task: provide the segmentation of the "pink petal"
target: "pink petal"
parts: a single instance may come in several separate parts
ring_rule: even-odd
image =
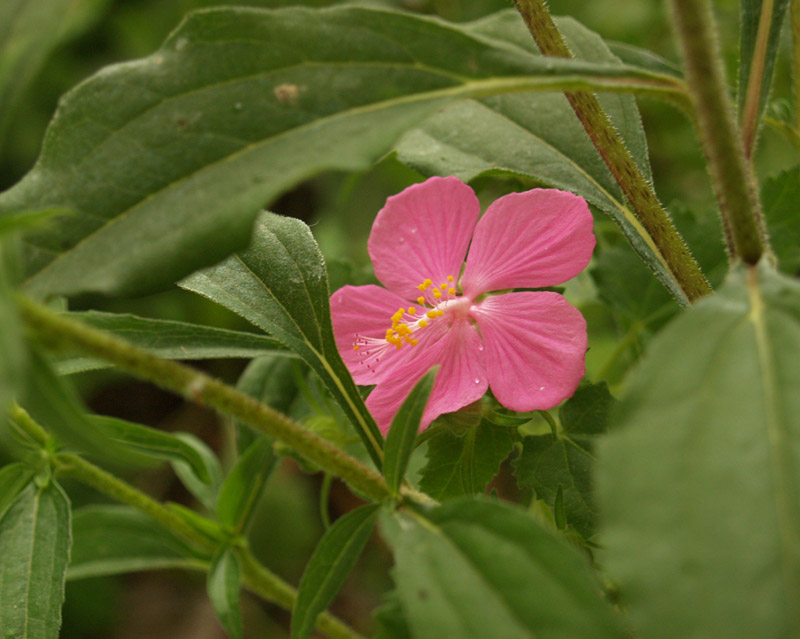
[[[559,294],[550,292],[519,292],[492,296],[472,308],[471,315],[477,322],[484,342],[488,375],[491,388],[498,401],[508,408],[518,411],[543,410],[551,408],[573,394],[585,372],[585,355],[587,344],[586,323],[580,312],[572,306]]]
[[[559,284],[575,276],[583,270],[589,262],[595,243],[592,227],[592,216],[584,199],[571,193],[554,189],[534,189],[523,193],[513,193],[500,198],[491,205],[476,226],[462,281],[463,293],[473,298],[482,293],[512,288],[535,288]]]
[[[366,403],[384,434],[388,431],[392,419],[412,388],[430,367],[437,363],[441,366],[420,425],[420,430],[424,429],[439,415],[457,410],[481,398],[488,388],[485,360],[480,337],[475,327],[463,320],[455,323],[445,337],[426,350],[425,355],[414,361],[398,368],[393,376],[380,383],[369,396]]]
[[[458,279],[471,236],[480,212],[478,199],[470,187],[454,177],[441,178],[433,177],[422,183],[413,185],[387,200],[385,207],[377,214],[368,242],[368,248],[377,278],[389,289],[408,300],[413,300],[422,294],[416,287],[428,278],[437,286],[446,281],[448,276]]]

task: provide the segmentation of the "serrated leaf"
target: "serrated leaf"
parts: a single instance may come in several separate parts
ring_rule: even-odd
[[[173,437],[178,439],[195,452],[192,456],[193,461],[192,465],[183,460],[177,459],[170,460],[173,469],[180,480],[190,493],[208,510],[212,512],[216,509],[217,494],[222,481],[222,471],[219,460],[212,450],[200,439],[189,433],[174,433]],[[198,458],[206,471],[198,475],[194,465]]]
[[[33,473],[33,469],[22,463],[12,463],[0,468],[0,521],[8,509],[12,504],[21,490],[26,486],[32,477]]]
[[[545,60],[433,18],[375,8],[338,7],[325,10],[220,8],[191,13],[156,53],[146,59],[107,68],[65,96],[48,132],[39,162],[23,181],[0,198],[0,213],[60,206],[76,212],[68,221],[56,221],[51,230],[29,236],[33,248],[28,291],[37,295],[94,291],[129,295],[157,289],[244,246],[255,214],[279,194],[307,177],[327,169],[361,170],[385,153],[400,134],[451,99],[509,91],[591,87],[674,95],[681,92],[674,79],[641,69],[569,60]]]
[[[420,423],[431,392],[438,368],[427,372],[412,389],[400,407],[391,424],[385,443],[383,473],[387,483],[392,491],[396,494],[404,478],[409,460],[413,451]]]
[[[762,190],[762,198],[764,215],[769,232],[771,245],[776,254],[781,271],[791,275],[797,275],[800,270],[800,208],[797,203],[800,199],[800,165],[793,168],[765,181]]]
[[[559,409],[559,419],[563,430],[571,435],[599,435],[606,431],[610,411],[612,410],[615,401],[610,393],[606,382],[600,382],[596,384],[586,383],[578,387],[572,397],[567,400]]]
[[[629,208],[616,182],[563,95],[523,93],[487,97],[479,101],[465,100],[439,111],[403,137],[397,147],[399,159],[426,175],[453,175],[467,181],[484,176],[506,176],[521,180],[524,186],[543,185],[573,191],[610,216],[619,226],[632,247],[676,299],[685,303],[685,296],[666,266],[666,262]],[[649,180],[651,176],[646,141],[635,99],[629,95],[599,95],[600,102],[626,144],[640,170]],[[519,55],[539,56],[536,46],[515,11],[495,14],[470,26],[473,32],[519,48]],[[611,67],[621,64],[599,37],[572,19],[562,17],[557,23],[576,58],[601,62]]]
[[[251,358],[277,352],[284,356],[293,357],[276,341],[263,335],[175,321],[139,317],[128,314],[118,314],[89,311],[68,313],[65,316],[113,334],[136,346],[163,358],[185,360],[225,358]],[[56,367],[60,374],[68,374],[112,366],[107,362],[84,357],[69,357],[59,361]]]
[[[63,602],[65,575],[69,558],[71,537],[70,528],[70,503],[59,485],[51,481],[41,488],[32,482],[22,491],[0,522],[0,626],[4,637],[19,639],[57,639],[61,622],[61,607]]]
[[[800,635],[800,461],[800,366],[800,284],[763,266],[752,270],[736,269],[722,288],[681,316],[650,342],[647,355],[632,380],[610,433],[598,445],[598,487],[602,516],[603,565],[619,586],[622,599],[641,638],[666,637],[786,638]]]
[[[74,512],[72,525],[73,539],[70,563],[67,575],[67,579],[77,579],[149,570],[177,568],[190,569],[203,569],[205,562],[196,556],[183,541],[149,517],[127,506],[109,505],[94,505],[81,508]]]
[[[395,575],[397,587],[414,639],[439,639],[446,636],[464,639],[571,639],[582,637],[597,639],[620,639],[626,635],[610,606],[604,602],[585,558],[567,544],[536,524],[529,514],[496,501],[464,498],[424,513],[425,521],[400,514],[399,531],[388,538],[395,552]]]
[[[126,449],[148,460],[152,459],[185,462],[192,470],[194,474],[202,483],[210,485],[219,480],[218,476],[212,476],[206,455],[201,454],[196,446],[177,435],[124,420],[98,415],[86,415],[89,422],[94,425],[95,429]]]
[[[255,225],[252,246],[218,265],[197,273],[182,281],[181,286],[210,298],[242,316],[280,341],[299,355],[317,374],[352,422],[376,465],[380,466],[382,437],[376,425],[338,352],[330,319],[329,292],[324,260],[307,226],[298,220],[265,212]]]
[[[366,505],[356,509],[339,518],[326,532],[311,557],[301,580],[292,619],[291,632],[291,639],[308,639],[314,627],[318,615],[331,603],[355,565],[372,532],[379,510],[379,505]]]
[[[237,381],[237,389],[283,414],[289,415],[298,393],[296,382],[292,370],[294,366],[304,366],[298,362],[289,360],[284,357],[264,356],[253,359]],[[264,435],[245,423],[237,420],[236,424],[237,434],[237,447],[239,454],[243,454],[255,440]]]
[[[773,0],[769,3],[772,8],[772,14],[767,18],[769,22],[768,35],[763,52],[759,54],[756,50],[760,19],[764,0],[740,0],[740,40],[738,84],[738,100],[740,113],[744,107],[748,86],[754,63],[759,55],[763,55],[763,72],[759,87],[759,98],[758,111],[762,113],[767,101],[772,80],[774,67],[783,21],[789,5],[789,0]]]
[[[272,438],[263,437],[256,440],[239,459],[230,471],[220,487],[217,499],[217,515],[220,523],[238,534],[245,528],[256,506],[276,462],[272,447]]]
[[[243,628],[240,602],[241,580],[241,570],[238,559],[232,548],[225,548],[213,562],[208,577],[207,590],[210,601],[222,626],[231,639],[243,639]]]
[[[430,496],[440,501],[460,496],[482,492],[486,486],[497,473],[502,462],[510,453],[513,443],[510,430],[483,420],[458,435],[445,428],[428,440],[427,461],[421,472],[420,488]]]

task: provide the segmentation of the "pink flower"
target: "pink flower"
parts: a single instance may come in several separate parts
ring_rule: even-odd
[[[333,325],[338,348],[357,384],[376,385],[366,403],[384,434],[410,389],[435,364],[441,365],[420,427],[424,429],[439,415],[457,410],[481,398],[490,386],[497,400],[512,411],[550,409],[572,394],[585,373],[586,325],[581,313],[555,292],[510,292],[486,296],[490,292],[516,288],[538,288],[560,284],[581,272],[589,262],[595,243],[590,212],[583,198],[556,189],[538,189],[506,195],[490,205],[481,219],[478,199],[470,187],[454,177],[433,178],[389,198],[375,221],[367,244],[377,278],[386,286],[345,286],[334,293],[331,301]]]

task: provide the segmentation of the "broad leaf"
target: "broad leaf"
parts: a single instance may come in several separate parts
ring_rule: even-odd
[[[0,519],[1,521],[5,513],[12,504],[21,490],[26,486],[32,477],[34,470],[27,465],[22,463],[13,463],[0,468]]]
[[[57,639],[61,622],[61,607],[63,602],[65,577],[70,551],[70,507],[68,499],[59,485],[51,481],[41,488],[34,482],[29,483],[0,521],[0,626],[4,637],[19,639]]]
[[[191,468],[194,474],[202,483],[210,485],[219,479],[214,477],[207,464],[207,456],[200,453],[196,447],[179,436],[138,424],[115,418],[96,415],[88,415],[86,417],[96,430],[126,449],[147,460],[163,460],[184,462]]]
[[[237,8],[212,9],[191,14],[156,53],[146,59],[107,68],[65,96],[47,134],[40,159],[27,178],[0,198],[0,213],[59,207],[76,214],[29,238],[32,247],[29,291],[37,295],[96,292],[134,294],[163,287],[198,268],[215,262],[246,244],[255,215],[282,191],[325,169],[361,170],[385,153],[400,134],[453,98],[513,91],[591,87],[630,91],[681,93],[674,78],[635,68],[569,60],[549,60],[432,18],[374,8],[342,7],[316,11],[296,7],[272,11]]]
[[[622,599],[642,638],[665,637],[787,638],[800,635],[800,440],[800,284],[763,266],[752,270],[736,269],[722,288],[669,325],[651,344],[622,404],[610,434],[598,446],[598,489],[603,523],[601,543],[607,549],[601,560],[613,579],[619,582]]]
[[[497,501],[462,499],[431,510],[422,516],[399,515],[399,530],[391,533],[389,540],[395,551],[395,576],[397,587],[414,639],[438,639],[446,636],[464,639],[572,639],[583,637],[620,639],[626,636],[612,609],[603,599],[585,558],[567,544],[536,524],[531,515]]]
[[[617,184],[563,95],[556,93],[545,94],[518,93],[485,98],[479,101],[465,100],[441,110],[403,137],[397,147],[399,159],[427,175],[454,175],[466,181],[483,176],[508,176],[520,180],[524,186],[543,185],[573,191],[610,216],[619,226],[634,249],[676,299],[685,302],[685,296],[667,269],[665,261],[643,229],[625,200]],[[625,142],[638,166],[645,176],[651,176],[645,136],[634,97],[619,95],[600,95],[600,102]],[[471,31],[519,47],[519,56],[540,57],[533,41],[516,12],[510,11],[497,14],[474,24]],[[598,36],[570,19],[560,19],[558,25],[577,58],[601,62],[612,67],[621,64]]]
[[[206,296],[239,314],[269,333],[299,355],[316,373],[356,427],[375,463],[380,466],[382,437],[337,350],[330,318],[328,282],[323,258],[307,226],[298,220],[265,213],[257,221],[251,246],[218,265],[195,274],[181,282],[181,286]]]
[[[318,614],[331,603],[355,565],[372,532],[380,507],[373,505],[367,505],[352,511],[341,517],[328,529],[311,557],[301,580],[292,619],[291,639],[308,639],[315,625]]]
[[[73,539],[70,564],[67,575],[68,580],[148,570],[175,568],[194,569],[203,569],[205,562],[194,555],[186,544],[172,533],[144,514],[125,506],[105,505],[84,507],[74,512],[72,525]]]
[[[209,598],[220,622],[230,639],[243,639],[243,631],[240,601],[241,581],[241,570],[237,556],[232,548],[225,548],[213,561],[208,575],[207,590]]]
[[[113,334],[140,348],[145,349],[163,358],[185,360],[225,358],[251,358],[278,351],[285,356],[291,356],[278,342],[263,335],[181,322],[139,317],[127,314],[116,314],[91,311],[64,315]],[[111,366],[104,361],[83,357],[71,357],[58,362],[57,369],[62,375]]]
[[[251,444],[247,451],[241,456],[228,474],[220,488],[217,499],[217,516],[221,524],[237,534],[243,531],[256,506],[276,462],[272,447],[272,440],[268,437],[261,437]]]
[[[796,275],[800,270],[800,208],[797,204],[800,199],[800,165],[765,181],[762,190],[762,198],[764,214],[770,237],[770,241],[778,259],[780,269],[787,274]]]
[[[767,16],[768,24],[768,35],[762,52],[757,52],[758,44],[757,38],[764,0],[740,0],[741,19],[740,28],[740,41],[738,87],[738,100],[740,112],[744,108],[748,86],[754,65],[759,56],[763,54],[763,70],[758,87],[759,93],[759,101],[758,108],[760,114],[766,105],[770,87],[772,83],[773,73],[783,21],[790,3],[789,0],[770,0],[769,5],[772,9],[771,15]]]
[[[457,434],[449,428],[444,428],[428,440],[426,456],[428,461],[421,472],[420,488],[435,499],[442,500],[483,492],[486,486],[496,475],[502,462],[511,452],[513,441],[510,429],[483,420]]]
[[[396,493],[404,478],[407,466],[413,450],[422,417],[435,381],[436,370],[432,370],[420,379],[403,402],[392,422],[385,444],[383,472],[388,485]]]

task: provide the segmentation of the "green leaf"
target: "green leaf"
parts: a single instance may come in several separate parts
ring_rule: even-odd
[[[753,67],[757,44],[757,37],[762,7],[764,0],[740,0],[741,21],[740,28],[740,62],[738,78],[738,100],[740,113],[744,107],[749,82]],[[766,105],[773,76],[773,73],[783,21],[789,5],[789,0],[772,0],[772,15],[768,16],[769,24],[769,29],[764,52],[763,75],[760,82],[759,93],[759,113],[762,113]]]
[[[202,483],[212,485],[219,477],[212,477],[212,472],[207,465],[207,456],[200,453],[196,447],[177,435],[120,419],[96,415],[88,415],[87,419],[93,424],[96,430],[122,446],[147,460],[153,459],[185,462]]]
[[[0,521],[8,509],[12,504],[21,490],[27,485],[33,474],[33,469],[27,465],[22,463],[13,463],[0,468]]]
[[[764,214],[770,237],[770,242],[777,257],[781,271],[791,275],[797,275],[800,270],[800,210],[796,204],[800,199],[800,165],[765,181],[762,190],[762,198]]]
[[[503,176],[518,179],[525,188],[541,185],[573,191],[610,216],[618,225],[636,252],[677,300],[685,302],[685,296],[666,266],[666,262],[626,203],[619,187],[563,95],[556,93],[520,93],[484,97],[481,101],[464,100],[439,111],[403,137],[397,147],[399,159],[426,175],[453,175],[467,182],[480,177]],[[626,144],[639,168],[647,178],[651,177],[646,141],[635,99],[630,96],[604,94],[599,97],[601,104]],[[497,13],[472,25],[471,32],[519,47],[517,55],[541,59],[533,41],[515,11]],[[612,68],[621,64],[598,36],[567,17],[558,21],[558,25],[576,58],[600,62]]]
[[[318,614],[331,603],[355,565],[372,532],[379,510],[378,505],[367,505],[356,509],[339,518],[326,532],[313,554],[302,577],[292,618],[291,639],[308,639],[315,625]]]
[[[575,392],[559,409],[559,417],[563,430],[572,435],[599,435],[606,431],[609,415],[614,405],[615,401],[610,393],[606,382],[600,382],[596,384],[588,383],[582,384]]]
[[[0,217],[0,236],[14,231],[23,230],[41,225],[54,216],[60,214],[68,214],[69,211],[54,209],[47,209],[40,211],[26,211],[7,215]]]
[[[15,107],[49,55],[65,34],[64,27],[77,12],[82,10],[87,0],[4,0],[0,5],[0,141],[11,119]]]
[[[527,89],[598,88],[672,95],[681,94],[674,78],[635,68],[569,60],[549,60],[435,19],[376,8],[340,7],[323,10],[292,8],[271,11],[239,8],[211,9],[190,14],[157,52],[145,59],[105,69],[64,96],[48,132],[39,162],[23,181],[0,198],[0,213],[58,207],[76,211],[69,219],[56,220],[49,230],[30,235],[32,272],[27,286],[32,295],[73,294],[90,291],[131,295],[157,289],[244,246],[256,213],[283,191],[321,170],[362,170],[388,151],[399,135],[452,99]]]
[[[185,360],[225,358],[252,358],[270,353],[280,352],[284,356],[293,356],[290,352],[284,350],[278,342],[263,335],[174,321],[138,317],[130,314],[118,314],[91,311],[76,313],[66,313],[65,316],[85,323],[95,328],[109,332],[140,348],[145,349],[163,358]],[[62,375],[111,366],[105,361],[82,357],[70,357],[58,362],[57,369]]]
[[[421,420],[434,384],[437,369],[427,372],[410,392],[393,419],[385,443],[383,473],[389,487],[396,494],[404,478],[409,460],[413,451]]]
[[[208,576],[207,589],[208,595],[213,607],[222,626],[231,639],[243,639],[243,633],[242,618],[240,605],[241,571],[238,559],[232,548],[225,548],[213,562]]]
[[[800,284],[763,266],[754,270],[736,269],[723,287],[669,325],[652,343],[622,402],[611,432],[598,445],[598,491],[602,515],[603,565],[619,584],[622,599],[642,637],[786,638],[800,635],[800,448]]]
[[[237,389],[281,413],[289,415],[298,393],[293,371],[293,366],[303,366],[298,362],[289,360],[285,357],[267,356],[261,356],[251,361],[237,382]],[[237,432],[237,447],[240,454],[244,453],[254,441],[263,435],[245,423],[237,420],[236,424]]]
[[[320,378],[354,425],[376,465],[380,466],[382,437],[376,425],[338,352],[330,319],[329,292],[324,260],[307,226],[299,220],[266,213],[258,219],[251,246],[218,265],[197,273],[182,281],[181,286],[205,296],[235,312],[270,334],[298,354]]]
[[[219,460],[212,450],[200,439],[189,433],[174,433],[173,437],[178,439],[195,452],[192,456],[192,465],[183,460],[177,459],[172,459],[171,464],[177,476],[187,489],[208,510],[212,512],[216,509],[217,494],[222,482],[222,471]],[[198,474],[195,470],[195,465],[198,457],[205,471]]]
[[[206,563],[194,555],[188,546],[178,537],[147,516],[127,506],[109,505],[94,505],[81,508],[74,512],[72,525],[73,539],[70,563],[67,575],[67,579],[77,579],[149,570],[177,568],[186,569],[203,569]]]
[[[439,501],[482,492],[486,486],[496,475],[502,462],[512,450],[513,439],[509,428],[495,425],[482,419],[477,425],[468,427],[465,431],[457,434],[451,429],[445,428],[428,440],[427,461],[421,472],[420,489]]]
[[[228,527],[237,534],[244,530],[260,498],[267,481],[275,465],[276,460],[272,447],[272,438],[263,437],[256,440],[238,460],[225,479],[220,488],[217,499],[217,511],[218,519],[222,525]]]
[[[7,407],[15,397],[19,389],[21,379],[24,379],[26,364],[26,351],[23,340],[21,323],[19,319],[5,262],[9,259],[7,245],[0,240],[0,415],[0,419],[4,419]]]
[[[384,595],[383,604],[375,610],[373,617],[377,625],[377,629],[373,639],[412,639],[411,633],[402,607],[401,602],[396,590],[393,590]]]
[[[422,516],[399,515],[399,530],[388,536],[395,553],[395,576],[397,587],[414,639],[457,637],[461,639],[571,639],[588,636],[594,639],[621,638],[626,636],[612,610],[603,600],[585,557],[541,527],[525,512],[494,500],[464,498],[429,511]]]
[[[69,558],[71,538],[70,529],[70,503],[59,485],[51,481],[41,487],[32,482],[22,491],[0,522],[0,626],[4,637],[16,639],[57,639],[61,622],[61,607],[63,602],[65,575]]]

